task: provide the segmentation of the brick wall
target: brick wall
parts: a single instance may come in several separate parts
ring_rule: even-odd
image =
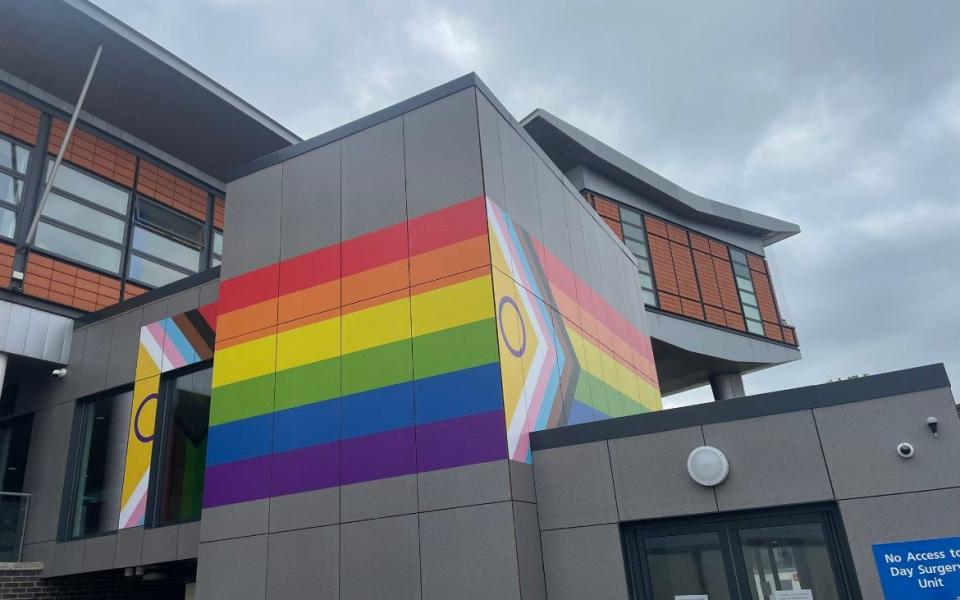
[[[40,116],[40,111],[32,106],[0,92],[0,132],[32,145],[36,145]]]
[[[173,577],[160,581],[145,581],[135,578],[124,578],[121,570],[81,576],[75,576],[52,579],[40,579],[39,575],[42,568],[41,563],[20,563],[0,566],[0,600],[183,600],[185,585],[182,578]]]
[[[157,166],[141,160],[139,175],[137,181],[137,192],[182,212],[192,216],[202,221],[206,220],[208,194],[202,189],[188,182]]]
[[[136,159],[134,155],[88,132],[76,128],[64,155],[65,160],[84,168],[128,188],[133,188]],[[67,129],[67,123],[56,118],[52,124],[48,148],[48,152],[55,155],[59,150]]]
[[[6,289],[10,286],[15,252],[15,246],[6,243],[0,242],[0,288]]]
[[[746,332],[745,324],[728,245],[683,227],[649,215],[643,215],[659,309],[741,332]],[[766,261],[763,257],[747,253],[750,271],[763,323],[765,337],[794,346],[798,345],[794,328],[782,324]],[[584,197],[617,235],[623,239],[619,205],[615,201],[590,192],[584,192]]]
[[[118,303],[120,296],[120,281],[116,278],[94,272],[63,261],[41,255],[34,251],[29,253],[24,283],[24,293],[39,298],[85,311],[93,311]]]
[[[215,197],[214,202],[214,221],[213,219],[214,226],[222,231],[224,227],[225,199],[220,197]]]

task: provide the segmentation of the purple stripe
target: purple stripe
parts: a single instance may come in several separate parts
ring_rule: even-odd
[[[343,485],[414,473],[416,469],[416,453],[414,427],[408,427],[341,441],[341,484]]]
[[[339,441],[273,454],[271,489],[271,497],[337,486],[339,482]]]
[[[271,456],[268,455],[209,467],[205,470],[204,481],[204,495],[203,506],[207,508],[240,502],[265,498],[270,496]]]
[[[423,472],[452,467],[474,464],[507,458],[507,447],[504,410],[497,410],[418,426],[416,436],[418,471]]]

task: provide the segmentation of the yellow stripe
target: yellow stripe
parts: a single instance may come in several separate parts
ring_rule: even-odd
[[[217,387],[260,376],[274,372],[276,368],[276,335],[269,335],[251,341],[217,350],[215,354],[213,377],[213,386]]]
[[[481,277],[433,290],[412,297],[413,335],[417,336],[443,330],[493,317],[493,299],[489,274]]]
[[[343,355],[363,350],[409,338],[411,334],[410,323],[410,300],[407,296],[400,299],[389,302],[360,311],[346,314],[342,317],[343,339]]]
[[[639,401],[639,393],[636,385],[629,385],[628,381],[637,379],[637,374],[628,369],[599,346],[590,338],[582,335],[574,329],[568,327],[567,331],[571,338],[576,356],[580,366],[591,374],[630,398]]]
[[[278,371],[333,358],[340,354],[340,315],[328,319],[306,325],[280,333],[277,337],[277,360],[276,367]]]

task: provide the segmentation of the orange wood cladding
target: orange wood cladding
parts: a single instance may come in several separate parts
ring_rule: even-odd
[[[649,215],[644,215],[648,246],[660,309],[741,332],[747,332],[728,245],[683,227]],[[769,274],[769,269],[764,257],[747,253],[747,258],[763,324],[765,337],[795,346],[799,345],[794,328],[782,324]],[[612,200],[585,190],[584,197],[616,234],[623,239],[619,204]]]
[[[0,93],[0,132],[32,145],[36,145],[40,116],[40,111],[32,106],[8,95]]]
[[[136,159],[134,155],[86,131],[75,129],[64,155],[64,159],[125,187],[132,188],[134,182]],[[52,123],[48,148],[48,152],[55,154],[59,151],[67,129],[67,123],[56,118]]]
[[[28,257],[26,274],[24,282],[24,294],[86,311],[94,311],[117,303],[120,298],[120,280],[32,252]]]
[[[124,283],[123,295],[123,299],[127,300],[143,294],[150,290],[147,289],[128,282]]]
[[[224,222],[225,202],[223,197],[214,197],[214,208],[213,223],[216,228],[222,231],[224,227]]]
[[[15,246],[0,242],[0,288],[6,289],[10,286],[13,268],[13,264],[15,252]]]
[[[164,204],[194,217],[202,221],[206,220],[208,192],[188,182],[157,166],[142,160],[140,164],[140,170],[137,182],[137,191],[142,194]]]

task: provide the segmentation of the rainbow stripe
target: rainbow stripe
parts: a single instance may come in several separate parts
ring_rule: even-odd
[[[649,337],[620,314],[537,240],[516,224],[495,204],[487,202],[495,296],[498,308],[498,330],[509,456],[514,460],[530,462],[529,432],[538,430],[660,409],[660,397]]]
[[[506,458],[506,443],[484,199],[478,198],[222,281],[203,506],[208,507]]]

